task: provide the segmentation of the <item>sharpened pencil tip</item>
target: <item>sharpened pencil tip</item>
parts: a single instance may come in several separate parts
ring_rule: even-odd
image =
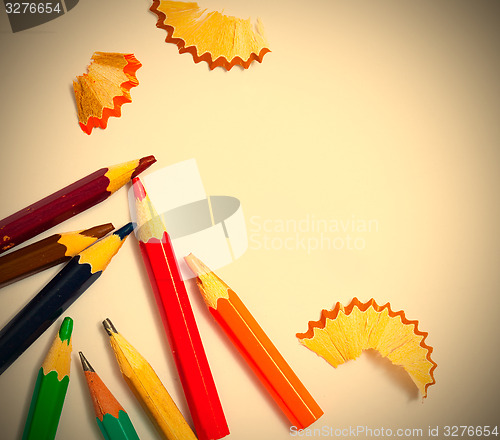
[[[102,323],[104,327],[104,328],[108,334],[110,336],[118,332],[110,320],[107,317]]]
[[[119,229],[112,234],[114,234],[119,236],[122,241],[125,238],[133,231],[134,227],[133,223],[131,222],[130,222]]]
[[[79,354],[82,365],[82,367],[84,371],[95,372],[94,370],[88,361],[85,357],[83,353],[80,350]]]
[[[81,235],[83,235],[91,237],[100,238],[104,236],[115,229],[112,223],[106,223],[108,224],[104,224],[93,227],[85,230],[81,232]]]
[[[73,327],[73,322],[72,318],[69,317],[65,317],[60,327],[59,332],[59,337],[62,342],[66,341],[68,345],[70,344]]]
[[[132,181],[132,185],[134,193],[136,200],[142,201],[146,196],[146,192],[142,182],[139,177],[135,177]]]
[[[139,160],[139,164],[133,173],[131,177],[133,178],[151,166],[152,164],[156,162],[155,156],[151,155],[142,158]]]
[[[184,257],[185,260],[187,264],[193,273],[197,276],[203,275],[203,274],[212,272],[205,264],[191,253],[188,256]]]

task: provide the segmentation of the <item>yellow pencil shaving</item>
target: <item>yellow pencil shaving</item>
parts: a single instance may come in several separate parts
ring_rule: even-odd
[[[372,349],[377,351],[382,356],[387,358],[395,365],[402,366],[410,376],[420,391],[424,399],[427,395],[427,388],[435,383],[434,372],[437,365],[431,358],[432,348],[425,343],[427,333],[418,330],[418,321],[408,321],[403,311],[395,312],[391,309],[389,302],[381,307],[372,299],[363,304],[355,297],[350,304],[346,307],[339,303],[330,311],[323,310],[319,321],[310,321],[308,331],[296,334],[302,344],[322,357],[334,367],[359,357],[364,350]]]

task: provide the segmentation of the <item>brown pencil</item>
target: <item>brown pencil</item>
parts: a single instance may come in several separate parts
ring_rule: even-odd
[[[3,256],[0,256],[0,287],[3,287],[11,283],[69,260],[74,256],[114,229],[114,226],[110,223],[106,223],[86,230],[56,234]]]

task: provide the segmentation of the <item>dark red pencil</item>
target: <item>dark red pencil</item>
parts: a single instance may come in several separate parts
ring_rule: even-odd
[[[228,427],[202,343],[184,283],[181,277],[180,272],[170,239],[162,221],[155,211],[139,178],[134,178],[133,184],[138,221],[137,234],[142,255],[163,321],[189,408],[191,413],[197,436],[200,440],[213,440],[229,435]]]
[[[27,240],[77,214],[101,202],[107,198],[131,179],[146,169],[157,160],[153,156],[148,156],[140,159],[101,169],[56,192],[0,221],[0,253],[5,251]]]

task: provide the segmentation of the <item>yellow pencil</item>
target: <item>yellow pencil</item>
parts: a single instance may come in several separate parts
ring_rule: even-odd
[[[108,318],[102,323],[110,338],[110,342],[124,379],[139,401],[160,433],[168,440],[196,440],[195,435],[149,363],[142,356],[116,329]]]

